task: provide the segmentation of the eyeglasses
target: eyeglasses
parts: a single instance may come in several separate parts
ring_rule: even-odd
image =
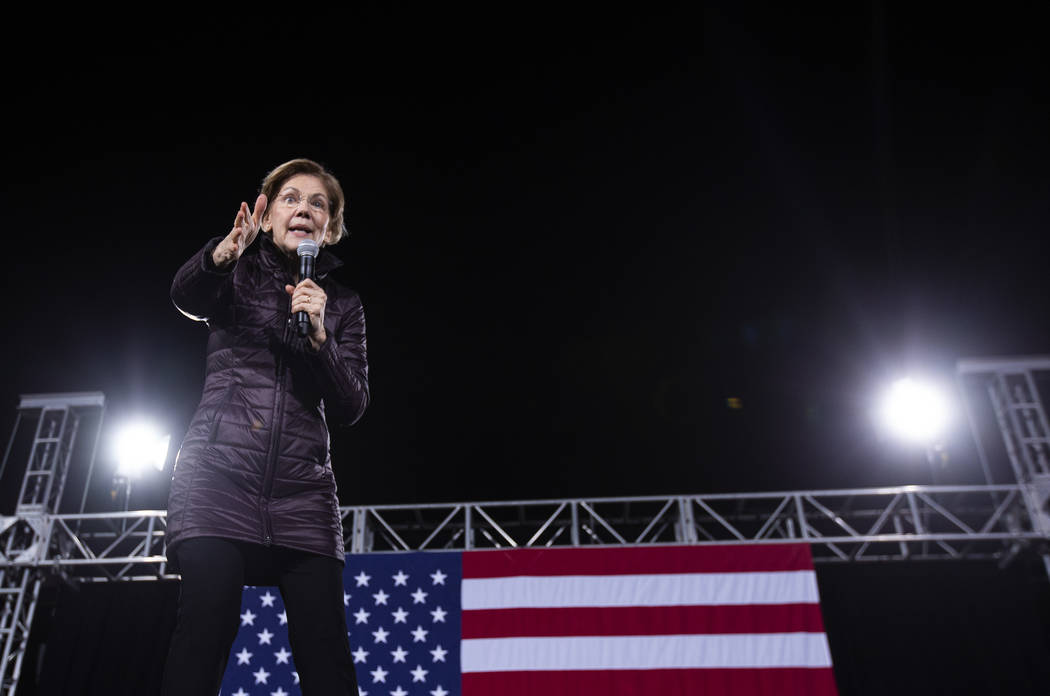
[[[277,196],[277,203],[282,206],[289,209],[297,208],[305,201],[309,209],[315,212],[322,213],[328,212],[329,208],[329,202],[324,196],[317,194],[307,200],[301,193],[293,191],[286,191]]]

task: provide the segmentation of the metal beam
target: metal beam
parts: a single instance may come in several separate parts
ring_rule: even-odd
[[[928,559],[1003,559],[1012,547],[1049,539],[1028,515],[1024,486],[1003,484],[986,486],[918,486],[694,495],[466,502],[342,507],[348,553],[558,546],[713,545],[810,543],[816,562],[873,561]],[[44,568],[66,573],[73,580],[165,578],[165,510],[140,511],[84,514],[22,514],[0,519],[0,546],[13,552],[0,555],[0,571],[18,568]],[[572,514],[579,509],[588,514],[585,521]],[[571,532],[576,524],[585,532],[575,537]],[[26,546],[27,538],[43,541]]]

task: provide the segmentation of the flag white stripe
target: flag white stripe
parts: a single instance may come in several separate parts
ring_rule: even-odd
[[[814,570],[799,571],[672,574],[589,576],[523,576],[499,578],[472,578],[462,580],[462,610],[551,607],[555,608],[580,607],[714,605],[818,603],[819,597]]]
[[[461,667],[463,672],[517,671],[522,670],[621,670],[634,669],[831,667],[831,659],[825,633],[784,633],[780,634],[691,635],[469,639],[461,642]]]

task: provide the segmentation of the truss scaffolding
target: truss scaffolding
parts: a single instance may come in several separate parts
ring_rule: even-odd
[[[0,465],[0,477],[8,470],[9,458],[22,425],[26,425],[32,437],[28,445],[28,457],[13,515],[0,517],[0,663],[0,693],[10,695],[15,693],[43,578],[38,565],[24,563],[29,559],[47,557],[50,552],[47,529],[53,516],[60,508],[83,417],[89,413],[99,413],[94,443],[96,447],[101,429],[104,396],[100,393],[76,393],[21,396],[15,427]],[[94,467],[94,447],[86,464],[89,472]]]
[[[1017,547],[1047,539],[1044,532],[1034,529],[1027,515],[1024,487],[1019,485],[921,486],[702,495],[445,503],[441,504],[341,507],[348,553],[603,545],[689,544],[700,545],[810,543],[816,562],[976,559],[1003,560]],[[0,541],[6,548],[8,539],[33,537],[39,541],[14,553],[0,553],[0,568],[52,570],[78,581],[156,580],[178,577],[167,572],[164,535],[166,512],[157,510],[92,514],[26,514],[0,518]]]
[[[1050,575],[1050,428],[1034,374],[1050,372],[1050,355],[1020,358],[960,360],[956,369],[960,379],[983,379],[1015,481],[993,484],[986,445],[973,428],[987,483],[982,485],[905,486],[830,490],[448,503],[344,507],[340,509],[348,554],[533,547],[676,544],[707,545],[809,543],[816,563],[984,559],[1005,565],[1025,548],[1040,553]],[[0,696],[14,695],[42,580],[51,574],[70,582],[146,581],[178,578],[168,570],[165,545],[166,511],[85,513],[67,514],[58,514],[83,409],[104,408],[102,394],[24,395],[0,472],[5,472],[18,429],[24,422],[35,428],[28,462],[14,514],[0,517]],[[86,471],[94,470],[94,448]]]

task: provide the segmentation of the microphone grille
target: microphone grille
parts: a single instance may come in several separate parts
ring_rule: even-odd
[[[297,252],[300,257],[307,256],[316,258],[319,248],[316,242],[311,239],[303,239],[298,245]]]

